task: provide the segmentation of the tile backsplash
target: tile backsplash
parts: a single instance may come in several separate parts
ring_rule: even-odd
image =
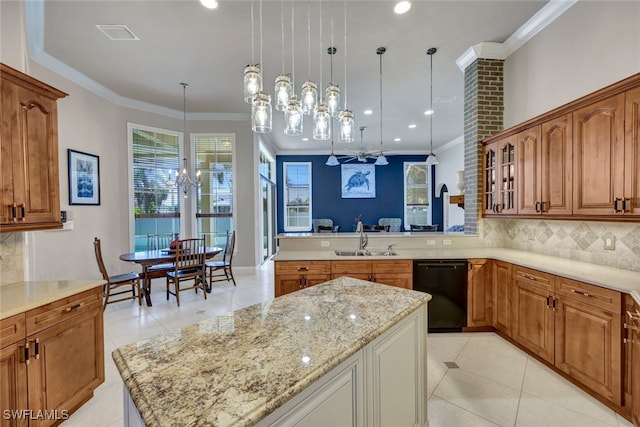
[[[23,233],[2,233],[0,236],[0,286],[24,280],[24,261],[23,238]]]
[[[479,235],[490,246],[510,248],[528,251],[622,269],[640,272],[640,223],[634,223],[545,220],[503,219],[481,219]],[[614,245],[615,250],[605,250],[605,243],[609,238]]]

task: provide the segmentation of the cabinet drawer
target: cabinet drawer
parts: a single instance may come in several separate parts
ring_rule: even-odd
[[[622,304],[622,298],[620,292],[561,277],[556,277],[556,289],[555,291],[558,296],[562,296],[588,304],[617,314],[621,314]]]
[[[372,269],[372,261],[359,261],[332,261],[331,268],[333,275],[343,275],[363,273],[371,273]]]
[[[412,273],[413,269],[412,260],[380,260],[378,261],[374,261],[372,268],[373,273]]]
[[[22,340],[26,337],[25,322],[25,313],[16,315],[0,320],[0,348],[3,348],[18,341]]]
[[[30,335],[82,313],[84,313],[102,305],[102,296],[101,287],[96,288],[65,298],[53,302],[38,308],[28,311],[26,315],[26,323],[27,335]]]
[[[529,284],[545,290],[552,293],[554,289],[553,284],[553,275],[515,265],[513,266],[513,280]]]
[[[280,261],[275,263],[275,274],[295,274],[299,273],[316,274],[324,274],[329,275],[331,272],[330,261]]]

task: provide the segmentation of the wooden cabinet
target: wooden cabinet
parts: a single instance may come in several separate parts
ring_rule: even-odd
[[[492,274],[493,266],[493,261],[488,259],[468,259],[468,265],[467,290],[468,294],[467,303],[467,330],[470,330],[491,327],[493,320]]]
[[[516,135],[518,158],[517,174],[518,188],[518,203],[517,210],[519,215],[572,215],[572,125],[571,114],[567,114],[521,132]]]
[[[484,150],[484,175],[488,181],[485,181],[484,198],[484,208],[485,214],[490,215],[504,214],[508,215],[517,213],[516,196],[517,196],[516,181],[517,150],[514,136],[510,136],[486,146]]]
[[[496,330],[507,336],[511,336],[511,326],[512,310],[511,297],[512,291],[512,265],[508,263],[500,261],[494,261],[493,266],[492,283],[493,305],[493,325]]]
[[[624,387],[625,408],[629,413],[635,427],[640,427],[640,304],[636,303],[630,295],[626,295],[625,303],[624,326],[624,332],[625,336],[624,341],[625,360]]]
[[[640,87],[626,92],[625,97],[625,164],[624,168],[625,172],[625,184],[623,198],[623,210],[622,215],[640,217]]]
[[[14,342],[5,346],[4,341],[1,351],[1,370],[2,410],[30,410],[33,415],[46,411],[52,416],[28,420],[30,426],[47,426],[55,424],[66,417],[92,396],[95,388],[104,381],[104,354],[102,301],[101,286],[74,296],[65,298],[2,321],[2,330],[21,330],[23,334]],[[27,425],[27,419],[23,417],[4,421],[2,425]]]
[[[275,261],[275,295],[276,297],[330,280],[331,276],[331,261]]]
[[[380,260],[343,260],[331,262],[331,277],[334,278],[345,276],[408,289],[413,289],[413,281],[412,260],[402,259],[404,260]]]
[[[0,89],[2,96],[1,120],[2,126],[0,143],[3,162],[1,166],[0,179],[1,196],[0,223],[3,232],[57,228],[61,228],[57,128],[57,107],[56,100],[67,95],[62,92],[5,65],[0,63],[1,80]]]

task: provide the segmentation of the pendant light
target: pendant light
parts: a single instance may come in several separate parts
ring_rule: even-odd
[[[332,128],[331,130],[331,152],[325,164],[328,166],[336,166],[340,164],[337,158],[334,153],[333,129]],[[331,123],[331,127],[333,128],[333,122],[332,120]]]
[[[254,33],[254,4],[252,0],[251,5],[251,64],[247,65],[244,70],[244,77],[243,81],[244,91],[244,101],[249,104],[252,103],[254,97],[257,92],[262,90],[262,77],[259,64],[255,64]]]
[[[311,19],[310,2],[307,3],[307,17],[308,49],[308,80],[302,85],[301,96],[302,110],[305,115],[312,115],[317,104],[318,92],[316,83],[311,80],[311,29]]]
[[[339,112],[340,93],[340,89],[337,85],[333,83],[333,57],[336,53],[336,49],[334,46],[334,27],[333,4],[332,0],[331,7],[331,47],[329,47],[327,51],[330,56],[330,80],[325,92],[325,98],[329,114],[333,117],[337,116]]]
[[[258,91],[254,96],[252,106],[252,130],[257,133],[269,133],[272,129],[272,112],[271,99],[270,95],[262,91]],[[262,0],[260,0],[260,61],[262,64],[263,42],[263,27]]]
[[[313,140],[321,140],[325,141],[331,139],[331,118],[328,107],[323,101],[321,92],[319,92],[320,97],[316,106],[313,112]],[[320,51],[320,87],[322,87],[323,82],[322,75],[323,77],[322,68],[323,47],[322,38],[322,0],[319,0],[319,29]]]
[[[284,0],[281,0],[281,41],[282,63],[282,71],[280,75],[276,77],[274,90],[275,96],[275,109],[278,111],[285,111],[288,106],[289,100],[293,95],[293,86],[291,76],[285,73],[284,66],[285,59],[284,58],[284,47],[285,43],[284,30]]]
[[[292,91],[292,95],[289,99],[287,107],[285,110],[285,125],[284,134],[290,136],[299,136],[303,134],[303,113],[300,100],[299,100]],[[291,0],[291,27],[292,61],[292,87],[295,87],[295,27],[294,23],[295,19],[294,8],[294,0]]]
[[[433,60],[433,56],[438,50],[434,47],[428,49],[426,53],[430,58],[430,112],[429,116],[430,132],[430,152],[426,160],[426,165],[430,166],[433,165],[437,165],[439,162],[436,156],[433,152],[433,125],[432,127],[433,119]]]
[[[383,118],[382,103],[382,56],[386,51],[386,47],[380,47],[375,51],[379,55],[380,65],[380,125],[380,151],[375,163],[376,166],[381,166],[388,165],[388,162],[382,151],[383,144],[382,127]]]
[[[347,143],[352,143],[355,139],[355,121],[353,112],[347,108],[347,0],[344,3],[344,90],[344,109],[339,113],[338,118],[340,126],[340,142]]]

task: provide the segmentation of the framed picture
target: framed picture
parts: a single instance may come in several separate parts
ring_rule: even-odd
[[[99,157],[94,155],[73,150],[68,149],[68,166],[69,188],[69,205],[100,205],[99,161]]]
[[[342,198],[376,198],[375,166],[373,164],[341,164],[341,194]]]

